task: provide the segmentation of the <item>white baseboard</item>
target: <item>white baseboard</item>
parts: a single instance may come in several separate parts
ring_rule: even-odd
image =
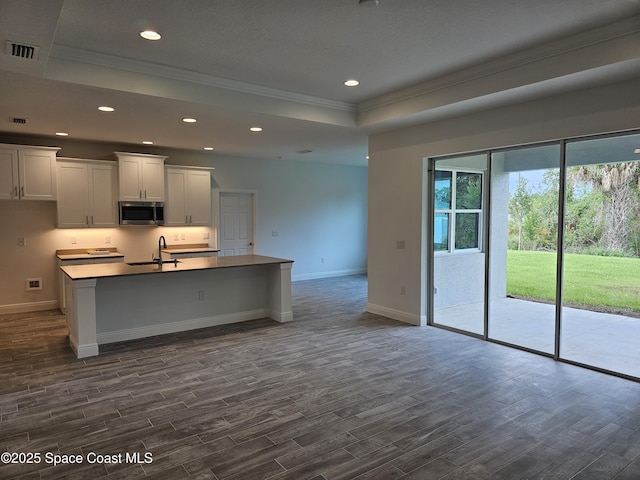
[[[33,302],[17,304],[0,305],[0,314],[26,313],[30,312],[57,309],[59,308],[59,300],[51,300],[47,301]]]
[[[97,334],[97,343],[101,345],[171,333],[239,322],[267,318],[269,314],[263,309],[255,310],[223,315],[194,319],[148,326]]]
[[[366,311],[375,314],[379,315],[413,325],[418,326],[426,325],[426,319],[424,319],[420,316],[378,305],[367,303],[366,306]]]
[[[75,354],[78,359],[95,356],[99,355],[99,348],[97,343],[83,345],[79,345],[76,339],[70,334],[69,337],[70,345]]]
[[[292,281],[300,281],[334,277],[354,275],[360,275],[368,273],[366,268],[362,268],[360,269],[355,269],[341,270],[325,272],[312,273],[308,274],[292,275]]]
[[[271,311],[269,315],[268,316],[272,319],[277,321],[281,323],[284,323],[293,321],[293,313],[292,311],[284,312],[277,312]]]

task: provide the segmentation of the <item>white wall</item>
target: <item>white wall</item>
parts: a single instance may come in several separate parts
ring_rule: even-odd
[[[135,149],[139,152],[169,155],[167,163],[216,167],[212,176],[215,190],[254,190],[257,196],[256,254],[294,259],[292,279],[297,280],[367,272],[367,168],[294,162],[283,160],[263,159],[224,158],[206,153],[155,149]],[[158,237],[164,234],[169,244],[208,243],[213,247],[217,246],[217,227],[124,227],[109,229],[56,229],[56,204],[52,202],[0,201],[0,313],[28,310],[34,308],[53,308],[57,307],[58,277],[54,257],[57,249],[116,247],[126,255],[126,261],[148,260],[157,249]],[[132,151],[130,146],[8,136],[0,134],[0,143],[62,146],[59,156],[82,158],[107,159],[113,151]],[[43,291],[26,292],[25,280],[32,277],[42,277]],[[26,238],[26,247],[17,247],[18,237]],[[278,237],[272,236],[272,231],[278,231]]]
[[[424,324],[428,297],[425,293],[425,269],[430,268],[425,257],[425,198],[427,194],[423,189],[424,158],[594,134],[640,128],[640,77],[631,80],[499,108],[464,116],[373,135],[369,142],[369,202],[368,267],[369,287],[368,310],[414,324]],[[395,250],[395,239],[406,239],[407,249]],[[401,292],[400,285],[406,285],[405,296]]]
[[[257,191],[257,253],[293,259],[292,279],[297,280],[366,272],[366,245],[367,223],[367,169],[360,167],[346,167],[309,163],[299,163],[280,160],[266,159],[252,163],[251,168],[236,159],[218,159],[215,163],[214,179],[218,190],[248,189]]]

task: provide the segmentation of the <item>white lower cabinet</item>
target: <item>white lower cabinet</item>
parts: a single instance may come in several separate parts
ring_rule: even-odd
[[[58,228],[108,228],[117,226],[118,220],[116,197],[116,166],[114,162],[64,158],[57,161],[58,197]]]
[[[202,226],[211,225],[211,169],[194,167],[172,167],[166,166],[166,185],[165,226]]]

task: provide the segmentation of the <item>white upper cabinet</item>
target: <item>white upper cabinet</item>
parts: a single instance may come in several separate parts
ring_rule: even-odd
[[[164,201],[165,197],[164,172],[164,162],[167,157],[163,156],[143,154],[119,152],[114,152],[118,162],[119,196],[119,200],[124,201]]]
[[[32,147],[16,145],[0,144],[0,199],[48,200],[55,201],[57,192],[56,183],[56,152],[60,149],[53,147]]]
[[[118,222],[116,194],[115,171],[115,162],[98,161],[64,158],[57,161],[58,190],[58,228],[116,227]]]
[[[167,166],[166,171],[166,186],[165,225],[181,226],[188,225],[211,225],[211,169],[192,167],[179,167]]]

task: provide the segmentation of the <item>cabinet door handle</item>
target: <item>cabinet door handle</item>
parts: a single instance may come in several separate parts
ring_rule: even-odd
[[[139,198],[142,199],[143,198],[142,195],[142,190],[140,190]]]
[[[189,218],[186,214],[185,216],[185,223],[188,224],[189,222]]]
[[[14,197],[18,197],[18,188],[16,185],[14,188]]]
[[[190,214],[189,218],[189,222],[191,225],[192,221],[192,217]]]
[[[89,218],[90,217],[86,216],[86,224],[89,225]]]
[[[144,199],[148,198],[147,197],[147,192],[145,188],[144,193]]]
[[[22,186],[21,189],[21,197],[24,197],[25,196],[24,191],[24,186]]]
[[[91,219],[91,225],[94,225],[94,218],[92,214]]]

